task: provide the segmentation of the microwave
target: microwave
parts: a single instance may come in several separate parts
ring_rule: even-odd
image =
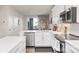
[[[76,23],[77,13],[77,7],[72,7],[70,8],[66,11],[64,11],[60,13],[60,17],[62,20],[62,22],[69,22]]]

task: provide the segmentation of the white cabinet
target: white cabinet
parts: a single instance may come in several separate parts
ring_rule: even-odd
[[[53,7],[52,10],[52,18],[54,22],[57,22],[60,18],[60,13],[64,11],[64,5],[57,5]]]
[[[65,53],[79,53],[79,50],[78,50],[68,43],[66,43],[65,48]]]
[[[65,6],[66,11],[70,11],[68,10],[73,6],[71,5],[65,5]]]
[[[36,32],[35,35],[35,46],[38,46],[36,47],[41,46],[42,46],[42,38],[43,40],[42,35],[43,35],[42,32]]]
[[[48,47],[52,46],[52,44],[51,33],[49,32],[36,32],[35,35],[35,46],[38,47]]]
[[[54,50],[59,51],[60,51],[60,41],[55,38],[53,38],[52,47]]]
[[[55,49],[58,51],[60,51],[60,40],[59,42],[56,38],[55,43]]]
[[[54,23],[57,23],[58,20],[60,20],[60,13],[66,10],[67,11],[69,11],[69,8],[73,7],[77,7],[77,16],[76,20],[77,18],[77,23],[79,23],[79,5],[57,5],[53,7],[52,10],[52,21],[53,19]]]
[[[52,39],[51,32],[44,32],[43,35],[43,40],[42,38],[43,42],[43,45],[46,46],[52,46]]]

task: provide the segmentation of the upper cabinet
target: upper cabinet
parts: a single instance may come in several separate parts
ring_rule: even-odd
[[[60,18],[60,14],[63,10],[64,12],[64,5],[56,5],[58,6],[54,6],[52,9],[52,19],[53,19],[56,24],[57,22]]]
[[[79,5],[74,5],[72,6],[77,7],[77,17],[76,15],[77,19],[77,23],[79,23]]]
[[[73,6],[71,5],[64,5],[64,9],[65,7],[66,11],[70,11],[68,10]]]
[[[79,5],[57,5],[53,7],[52,10],[52,20],[56,23],[60,22],[67,23],[78,23],[79,21]]]
[[[63,22],[76,23],[77,15],[77,7],[67,6],[65,6],[65,10],[61,13],[60,12],[60,17],[62,21]]]

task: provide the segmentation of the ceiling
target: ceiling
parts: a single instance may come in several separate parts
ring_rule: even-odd
[[[18,11],[25,15],[44,15],[49,14],[51,9],[53,6],[51,5],[16,5],[12,6],[14,8]]]

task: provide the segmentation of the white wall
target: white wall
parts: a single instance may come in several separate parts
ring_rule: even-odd
[[[23,30],[28,30],[28,20],[29,20],[27,16],[24,16],[23,19]]]
[[[3,37],[9,35],[18,35],[19,33],[22,29],[22,21],[23,19],[21,14],[14,9],[9,6],[0,6],[0,37]],[[19,23],[18,25],[18,21],[19,19]]]
[[[69,32],[72,34],[79,36],[79,23],[77,24],[70,24],[70,28]]]

